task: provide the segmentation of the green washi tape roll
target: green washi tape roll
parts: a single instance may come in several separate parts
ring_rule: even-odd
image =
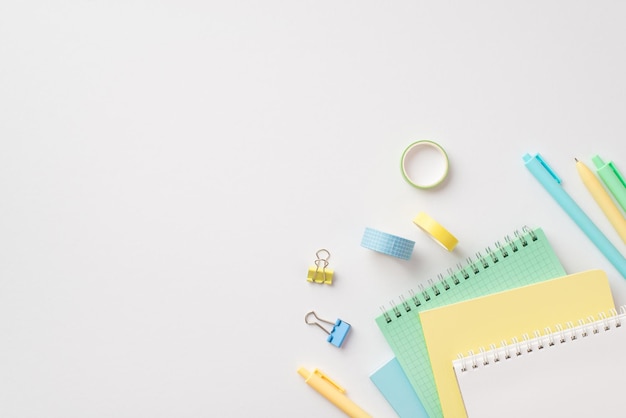
[[[440,184],[447,176],[449,168],[449,160],[446,151],[436,142],[428,140],[422,140],[411,143],[402,153],[401,162],[401,171],[404,178],[410,185],[420,189],[430,189]],[[425,148],[433,148],[440,153],[444,160],[444,169],[442,174],[434,182],[425,184],[420,183],[411,178],[409,174],[407,173],[406,164],[410,157],[417,152],[419,148]]]

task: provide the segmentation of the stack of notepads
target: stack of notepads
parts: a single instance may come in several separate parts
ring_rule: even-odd
[[[626,327],[620,327],[626,316],[616,312],[608,280],[604,272],[596,270],[567,275],[541,229],[527,229],[482,255],[444,276],[437,284],[405,296],[375,319],[396,356],[370,376],[373,381],[401,418],[476,417],[581,416],[624,416],[624,406],[618,393],[618,380],[626,371],[626,365],[621,354],[626,348]]]

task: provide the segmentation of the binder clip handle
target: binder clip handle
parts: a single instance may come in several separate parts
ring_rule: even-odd
[[[330,332],[325,328],[319,322],[313,321],[309,322],[309,318],[311,315],[313,316],[319,321],[327,323],[331,325],[334,325],[334,323],[323,319],[319,318],[314,311],[311,311],[306,314],[305,319],[306,324],[311,325],[315,325],[322,329],[326,334],[330,335]]]
[[[310,282],[319,283],[332,284],[333,270],[327,268],[329,264],[330,252],[325,249],[321,249],[316,252],[316,260],[314,261],[315,267],[310,268],[306,279]]]
[[[323,262],[324,266],[328,266],[328,261],[330,257],[330,252],[325,249],[321,249],[316,252],[317,261],[316,259],[316,264],[319,262]],[[319,255],[321,254],[325,254],[325,256]]]

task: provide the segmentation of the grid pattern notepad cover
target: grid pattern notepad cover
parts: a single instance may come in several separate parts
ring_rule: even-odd
[[[435,285],[408,298],[376,318],[376,322],[393,351],[431,418],[443,417],[419,316],[419,312],[472,298],[478,297],[562,276],[566,274],[542,229],[538,228],[533,231],[521,234],[489,255],[447,276],[441,284]],[[502,256],[505,251],[509,256]]]

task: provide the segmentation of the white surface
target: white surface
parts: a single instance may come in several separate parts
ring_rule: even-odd
[[[319,367],[346,388],[350,397],[377,418],[394,415],[367,376],[393,355],[373,321],[384,304],[526,224],[543,227],[569,273],[600,267],[608,273],[617,304],[626,303],[626,282],[523,167],[522,154],[540,152],[562,177],[565,188],[623,253],[626,248],[576,175],[574,156],[588,163],[595,152],[626,170],[626,77],[624,3],[615,2],[489,2],[451,7],[440,2],[286,2],[165,2],[3,2],[0,10],[0,417],[138,417],[260,416],[339,417],[344,415],[305,385],[295,369]],[[435,190],[416,190],[403,181],[398,161],[405,146],[418,139],[434,139],[448,151],[451,168],[447,181]],[[413,258],[407,263],[359,247],[366,225],[417,241]],[[341,350],[325,342],[323,332],[304,323],[304,314],[312,309],[326,319],[342,318],[354,327]],[[410,222],[419,211],[426,211],[460,239],[454,253],[445,252]],[[329,249],[336,278],[332,287],[307,283],[306,272],[321,247]]]

